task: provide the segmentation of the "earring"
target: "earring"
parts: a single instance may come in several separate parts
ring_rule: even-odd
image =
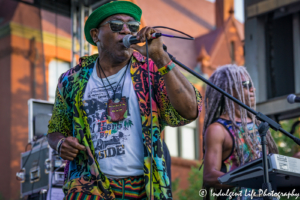
[[[97,46],[100,46],[100,41],[98,41],[96,42]]]

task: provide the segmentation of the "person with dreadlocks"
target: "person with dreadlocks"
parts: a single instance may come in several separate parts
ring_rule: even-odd
[[[228,172],[236,168],[262,156],[260,141],[260,137],[257,129],[260,122],[253,115],[243,108],[224,96],[212,87],[208,86],[206,90],[205,101],[205,108],[206,112],[205,116],[203,134],[204,132],[204,148],[205,148],[203,180],[206,187],[210,187],[218,189],[228,189],[232,186],[222,185],[218,182],[218,178]],[[255,89],[252,80],[245,67],[239,67],[235,65],[225,65],[217,69],[212,75],[209,80],[214,84],[239,100],[251,108],[255,109]],[[277,147],[269,131],[267,132],[267,149],[268,153],[278,153]],[[243,195],[234,198],[244,200],[252,198],[249,194],[244,194],[251,192],[251,189],[241,188],[232,188],[237,192]],[[219,199],[225,199],[229,197],[219,197]]]

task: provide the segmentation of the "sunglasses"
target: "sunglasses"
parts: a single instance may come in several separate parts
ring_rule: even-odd
[[[249,81],[242,81],[242,84],[243,88],[248,89],[249,87],[249,89],[253,87],[252,82],[248,80]]]
[[[141,22],[135,21],[124,22],[120,20],[110,20],[112,21],[108,21],[101,25],[100,27],[105,25],[105,24],[109,23],[110,28],[112,32],[119,32],[123,29],[123,25],[126,24],[130,31],[133,32],[137,32],[139,31],[140,23]]]

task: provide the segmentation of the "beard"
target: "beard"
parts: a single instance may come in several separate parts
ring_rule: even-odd
[[[124,47],[123,49],[121,46],[121,49],[113,48],[105,48],[104,46],[100,45],[99,52],[99,56],[101,53],[101,57],[105,57],[107,59],[111,60],[112,63],[116,63],[116,64],[125,62],[127,60],[132,56],[133,50],[134,49]]]

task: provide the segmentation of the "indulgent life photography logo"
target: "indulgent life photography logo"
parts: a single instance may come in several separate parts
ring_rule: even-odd
[[[213,191],[215,190],[210,190],[210,196],[215,197],[223,197],[221,196],[229,197],[229,199],[232,199],[236,197],[243,197],[241,196],[249,197],[252,199],[256,197],[274,197],[278,199],[279,199],[282,197],[286,197],[289,199],[298,199],[298,198],[300,195],[300,194],[295,192],[295,189],[294,189],[290,192],[277,192],[273,191],[269,192],[266,190],[258,189],[260,190],[255,190],[247,189],[239,191],[231,191],[230,189],[224,190],[223,191],[222,189],[217,192]],[[199,191],[199,195],[200,197],[204,197],[209,194],[208,193],[206,189],[202,189]]]

